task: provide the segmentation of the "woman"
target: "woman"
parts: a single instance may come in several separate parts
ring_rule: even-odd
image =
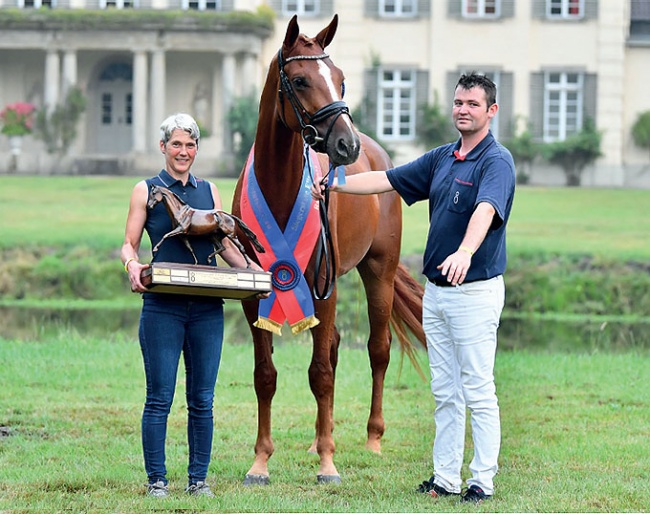
[[[148,477],[147,494],[154,497],[165,497],[169,495],[165,457],[167,421],[174,395],[179,358],[183,355],[186,374],[186,396],[188,412],[187,428],[189,451],[188,484],[185,490],[190,495],[214,496],[206,482],[213,437],[213,398],[222,349],[223,329],[223,302],[221,298],[147,292],[141,281],[141,272],[150,265],[139,263],[138,253],[144,230],[148,234],[153,248],[172,228],[171,219],[161,202],[149,211],[147,205],[149,188],[153,184],[165,187],[176,193],[190,206],[197,209],[222,209],[221,199],[215,184],[194,177],[190,171],[198,150],[200,134],[196,121],[189,115],[180,113],[169,117],[161,125],[160,149],[165,159],[165,168],[156,176],[136,184],[131,196],[121,257],[133,291],[144,295],[140,321],[139,336],[146,378],[146,399],[142,419],[142,439],[145,467]],[[155,255],[156,261],[195,264],[194,258],[179,238],[172,237],[164,241]],[[207,264],[214,247],[208,237],[195,237],[190,241],[200,264]],[[220,255],[232,267],[245,268],[247,264],[243,256],[229,239],[224,238],[225,249]],[[251,268],[261,270],[254,262]]]

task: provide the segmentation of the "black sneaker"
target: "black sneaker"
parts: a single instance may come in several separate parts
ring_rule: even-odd
[[[486,500],[490,499],[492,495],[487,495],[479,486],[475,485],[471,485],[464,493],[461,498],[461,502],[473,502],[479,504]]]
[[[429,495],[435,498],[446,496],[456,496],[460,493],[453,493],[448,491],[441,486],[434,483],[434,475],[427,481],[423,481],[418,487],[418,492]]]

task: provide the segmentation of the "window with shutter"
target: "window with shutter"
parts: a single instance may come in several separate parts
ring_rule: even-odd
[[[281,14],[284,16],[291,16],[295,14],[302,16],[316,16],[321,13],[320,4],[320,0],[282,0],[281,5]]]
[[[379,0],[379,15],[383,17],[415,17],[417,14],[417,10],[418,4],[416,0]]]
[[[498,18],[500,15],[500,0],[462,0],[462,16],[468,18]]]
[[[384,68],[379,71],[378,82],[377,121],[379,137],[387,141],[410,140],[415,137],[415,111],[416,103],[417,71],[410,69],[394,69]]]

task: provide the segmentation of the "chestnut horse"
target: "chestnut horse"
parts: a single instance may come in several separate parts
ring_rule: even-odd
[[[342,99],[344,75],[324,51],[335,35],[339,19],[337,15],[314,39],[300,33],[296,15],[290,20],[281,49],[271,62],[260,102],[258,124],[253,154],[254,177],[280,230],[287,226],[297,196],[304,188],[301,178],[307,145],[316,150],[321,170],[344,165],[347,174],[390,169],[391,162],[387,154],[375,141],[356,131],[347,107]],[[424,344],[421,316],[423,288],[399,262],[401,235],[401,200],[395,192],[365,196],[331,194],[327,212],[330,235],[328,250],[330,258],[336,262],[335,278],[356,267],[364,285],[367,300],[370,331],[367,345],[372,373],[372,397],[367,429],[367,448],[378,453],[385,428],[382,406],[384,380],[390,357],[391,325],[411,358],[414,350],[406,332],[407,327]],[[321,463],[316,477],[319,483],[338,483],[341,479],[334,463],[333,414],[334,386],[340,335],[335,325],[336,286],[328,297],[314,296],[315,315],[321,323],[312,328],[313,351],[308,373],[311,390],[317,402],[316,435],[310,451],[318,453]],[[276,391],[277,371],[272,361],[273,333],[253,326],[258,316],[258,300],[241,302],[252,332],[255,359],[254,383],[258,404],[258,427],[254,462],[243,482],[247,485],[269,483],[268,461],[274,450],[271,434],[271,404]],[[317,256],[320,251],[316,247],[303,274],[309,286],[325,287],[327,271]],[[241,216],[245,168],[235,188],[232,210],[237,216]]]

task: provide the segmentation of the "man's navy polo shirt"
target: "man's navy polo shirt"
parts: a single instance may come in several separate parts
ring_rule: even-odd
[[[179,180],[174,179],[164,168],[157,176],[146,180],[148,190],[152,184],[164,187],[175,193],[192,208],[210,210],[214,208],[214,201],[209,182],[196,178],[190,174],[185,185]],[[145,229],[150,239],[152,248],[161,240],[163,236],[172,230],[172,224],[171,219],[162,201],[152,209],[148,211]],[[178,236],[168,238],[163,242],[158,251],[153,257],[153,261],[160,262],[170,262],[186,264],[194,264],[194,259],[189,250]],[[210,238],[206,236],[192,236],[188,238],[200,265],[208,265],[207,257],[214,251],[213,245]],[[216,260],[213,256],[210,264],[214,265]]]
[[[465,282],[488,279],[504,273],[506,264],[505,227],[511,211],[515,186],[515,166],[510,152],[495,140],[491,132],[461,161],[454,154],[460,147],[460,141],[437,147],[411,162],[387,171],[387,176],[391,184],[408,205],[425,199],[429,200],[430,224],[424,258],[423,274],[430,280],[445,279],[437,268],[449,255],[457,251],[465,235],[469,221],[478,202],[489,202],[496,211],[493,223],[480,247],[473,256]]]

